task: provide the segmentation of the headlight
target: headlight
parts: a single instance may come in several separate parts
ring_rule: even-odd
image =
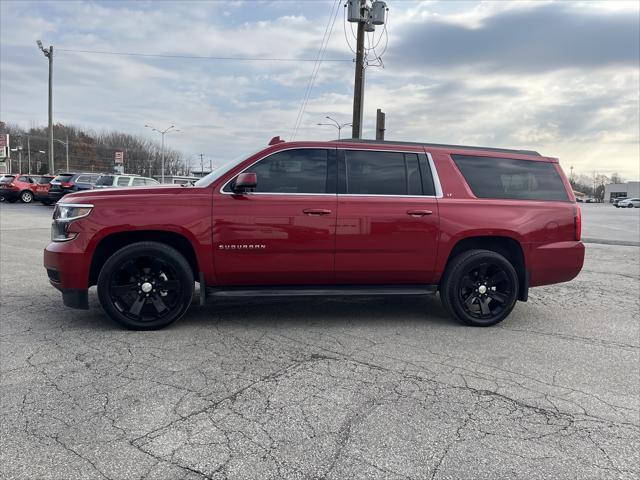
[[[93,208],[93,205],[87,204],[59,204],[56,205],[53,215],[53,221],[51,229],[51,239],[55,242],[63,242],[72,240],[76,238],[77,233],[69,232],[69,227],[71,223],[81,218],[88,216]]]

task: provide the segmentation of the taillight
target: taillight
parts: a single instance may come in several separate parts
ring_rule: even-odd
[[[62,188],[71,188],[75,185],[74,184],[73,182],[61,182],[61,184],[60,184]]]
[[[581,239],[581,210],[580,208],[577,204],[573,207],[575,208],[574,215],[574,222],[575,240],[578,241]]]

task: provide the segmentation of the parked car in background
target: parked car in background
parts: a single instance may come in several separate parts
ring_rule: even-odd
[[[102,188],[146,186],[151,186],[161,184],[156,180],[151,178],[134,175],[102,174],[98,179],[95,185],[95,188]]]
[[[621,208],[640,208],[640,198],[631,198],[620,201],[617,206]]]
[[[613,205],[617,208],[619,208],[620,205],[618,204],[621,202],[628,199],[630,197],[618,197],[613,200]]]
[[[49,190],[51,181],[56,177],[52,175],[42,175],[36,179],[37,181],[34,192],[34,200],[42,203],[49,206],[52,202],[49,200],[48,195]]]
[[[36,186],[36,180],[34,180],[33,176],[26,174],[6,174],[0,178],[0,199],[14,204],[18,199],[24,203],[31,203],[34,198],[34,194]]]
[[[60,173],[50,183],[50,187],[47,200],[51,203],[55,203],[66,194],[93,189],[100,175],[95,173]]]
[[[518,300],[527,301],[529,288],[569,281],[581,271],[585,251],[581,240],[581,214],[570,185],[557,160],[531,151],[414,143],[346,140],[325,142],[283,142],[274,137],[269,147],[247,158],[222,166],[192,185],[125,189],[97,189],[81,194],[71,194],[58,204],[53,214],[52,241],[44,252],[44,265],[52,285],[61,291],[65,306],[89,309],[88,289],[97,284],[98,299],[109,317],[127,327],[144,330],[161,328],[180,318],[191,304],[195,281],[200,282],[200,301],[224,296],[418,295],[438,292],[446,311],[465,325],[490,326],[506,319]]]

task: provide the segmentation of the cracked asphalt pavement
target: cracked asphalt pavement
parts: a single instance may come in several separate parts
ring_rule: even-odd
[[[640,474],[640,317],[640,248],[633,246],[588,244],[584,271],[571,283],[532,289],[528,303],[519,303],[506,322],[489,329],[462,327],[445,315],[437,296],[409,298],[338,298],[279,300],[224,300],[201,308],[196,302],[185,317],[169,329],[153,332],[123,331],[103,314],[92,289],[90,312],[63,308],[59,293],[49,286],[42,264],[42,250],[48,241],[51,209],[38,205],[4,205],[0,206],[0,421],[0,476],[7,479],[337,479],[483,479],[638,478]]]

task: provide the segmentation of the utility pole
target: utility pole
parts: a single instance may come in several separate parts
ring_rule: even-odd
[[[365,32],[375,32],[375,25],[384,25],[387,8],[385,1],[376,0],[369,6],[366,0],[348,0],[347,6],[348,10],[348,21],[357,24],[355,69],[354,84],[353,114],[352,121],[352,138],[357,139],[362,138],[363,109],[364,105],[365,65]]]
[[[48,59],[49,67],[48,99],[48,121],[49,153],[49,167],[50,173],[54,174],[54,160],[53,137],[53,118],[52,95],[53,51],[53,46],[49,46],[49,48],[45,49],[41,41],[37,39],[37,45],[43,53]]]
[[[28,173],[31,174],[31,158],[30,141],[30,137],[28,136],[27,135],[28,153]]]
[[[356,55],[355,68],[354,91],[352,126],[352,138],[357,139],[361,138],[362,134],[363,109],[364,103],[364,83],[365,79],[364,60],[364,52],[365,22],[359,20],[357,30]]]
[[[384,141],[385,132],[386,128],[385,127],[385,117],[386,117],[385,113],[380,110],[382,109],[377,109],[376,116],[376,140]]]
[[[204,174],[203,157],[202,153],[198,155],[200,155],[201,165],[201,174]]]

